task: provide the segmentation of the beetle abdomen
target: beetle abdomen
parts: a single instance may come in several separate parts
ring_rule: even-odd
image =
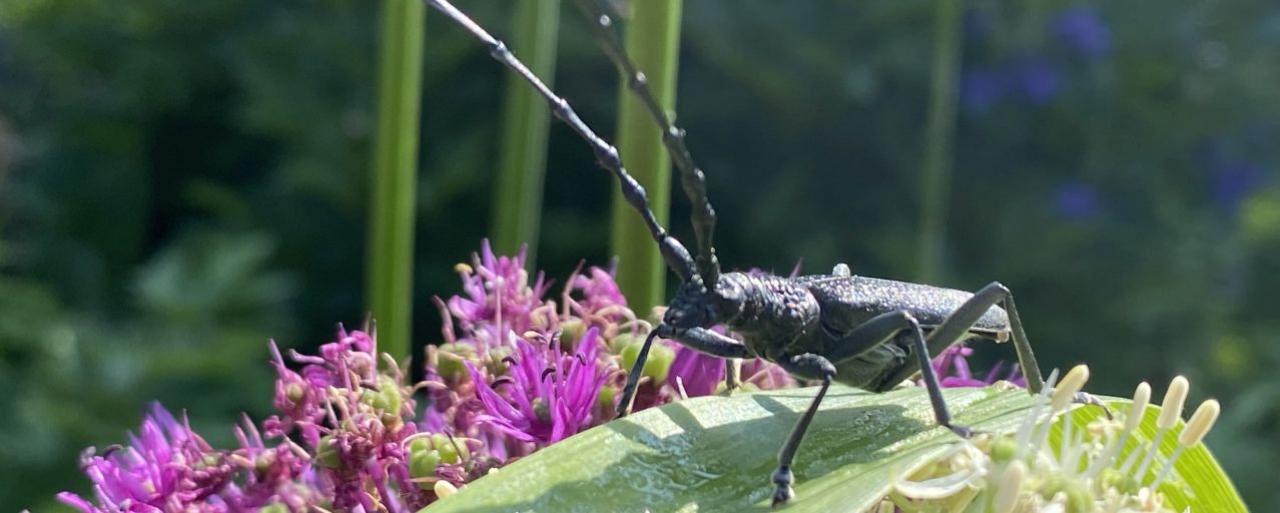
[[[838,332],[846,332],[855,328],[864,322],[880,314],[902,310],[911,313],[925,328],[939,325],[953,312],[973,295],[969,292],[913,283],[857,276],[837,277],[826,275],[798,277],[797,282],[805,284],[821,306],[822,320],[828,329]],[[975,323],[973,332],[989,332],[994,336],[1008,331],[1008,320],[1006,312],[998,306],[993,306]]]

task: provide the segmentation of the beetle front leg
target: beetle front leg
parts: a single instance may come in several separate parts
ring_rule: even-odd
[[[675,339],[683,345],[699,352],[723,358],[742,359],[755,357],[751,350],[739,341],[703,328],[692,328],[685,330],[678,330],[664,324],[654,329],[646,339],[628,376],[622,397],[617,407],[617,417],[623,417],[630,413],[634,400],[636,390],[646,362],[648,354],[654,339],[658,337]]]
[[[822,384],[817,394],[806,411],[797,422],[778,455],[778,466],[771,477],[775,490],[772,497],[772,503],[775,507],[788,501],[794,496],[793,484],[794,480],[791,468],[797,450],[836,373],[836,369],[832,363],[822,356],[809,353],[795,356],[779,358],[777,363],[790,374],[806,379],[820,379]]]

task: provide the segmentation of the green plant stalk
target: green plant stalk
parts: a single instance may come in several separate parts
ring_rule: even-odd
[[[370,202],[370,233],[366,271],[367,301],[377,323],[379,348],[399,359],[410,357],[410,325],[412,314],[412,282],[416,191],[423,56],[425,5],[419,0],[383,0],[377,94],[378,116]]]
[[[960,0],[938,0],[935,17],[934,42],[930,99],[924,146],[924,156],[921,181],[919,248],[917,276],[920,281],[928,282],[940,279],[942,272],[949,190],[951,178],[956,117],[957,77],[960,65],[962,40],[961,25],[962,5]]]
[[[491,233],[495,250],[502,254],[514,254],[523,243],[528,245],[527,267],[535,268],[545,170],[550,111],[536,92],[517,76],[508,73],[503,109],[499,172],[492,213],[493,224]],[[521,51],[521,57],[535,75],[543,78],[549,86],[553,83],[559,16],[560,0],[527,0],[515,4],[511,46]]]
[[[654,96],[661,107],[669,112],[674,109],[681,19],[682,0],[648,0],[630,3],[633,15],[626,26],[625,46],[638,68],[645,74]],[[660,254],[639,216],[627,206],[620,192],[615,189],[611,222],[611,250],[619,259],[617,282],[635,310],[643,313],[653,306],[664,303],[666,270]],[[670,202],[670,159],[663,146],[660,130],[646,112],[641,102],[635,99],[623,81],[619,88],[618,149],[631,174],[646,188],[652,208],[659,222],[667,226]]]

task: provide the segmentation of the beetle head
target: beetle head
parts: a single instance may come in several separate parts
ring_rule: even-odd
[[[714,290],[707,290],[699,279],[695,278],[681,285],[664,316],[664,324],[685,329],[696,327],[706,328],[716,324],[731,322],[741,313],[745,298],[742,286],[729,274],[721,276]]]

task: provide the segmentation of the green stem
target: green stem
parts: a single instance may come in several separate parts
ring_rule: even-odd
[[[921,225],[920,230],[918,279],[926,282],[940,279],[942,272],[947,210],[950,185],[956,115],[957,78],[961,56],[962,35],[960,30],[962,10],[961,0],[938,0],[934,34],[934,48],[930,102],[927,122],[921,185]]]
[[[367,301],[377,323],[379,348],[399,359],[410,357],[410,326],[412,315],[412,281],[417,167],[421,97],[425,5],[419,0],[383,0],[378,82],[378,116],[370,206],[370,234],[367,265]]]
[[[626,50],[647,78],[649,86],[661,107],[669,112],[674,110],[682,0],[647,0],[643,2],[631,2],[632,16],[626,28],[625,41]],[[615,189],[612,212],[611,249],[620,258],[617,281],[633,308],[640,313],[665,302],[665,267],[658,249],[638,216],[627,205],[619,192]],[[619,88],[618,149],[632,175],[646,188],[655,215],[661,223],[666,224],[670,202],[670,160],[663,146],[661,131],[648,115],[642,103],[631,94],[624,81]]]
[[[528,258],[525,263],[530,269],[534,268],[539,231],[550,112],[542,98],[519,77],[508,73],[502,119],[503,137],[501,143],[499,177],[494,199],[492,236],[495,250],[502,254],[514,254],[523,243],[528,245]],[[526,65],[550,86],[554,73],[560,0],[527,0],[516,3],[511,47],[519,50]]]

